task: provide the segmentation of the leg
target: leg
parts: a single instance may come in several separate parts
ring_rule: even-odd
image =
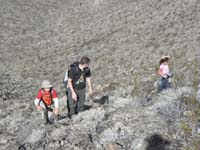
[[[77,109],[77,113],[78,113],[84,110],[84,104],[86,96],[86,89],[81,89],[83,90],[76,90],[78,96]]]
[[[161,76],[159,83],[159,92],[162,91],[162,90],[167,88],[167,86],[168,80],[162,77]]]
[[[164,79],[163,82],[163,89],[167,89],[169,85],[168,84],[168,79]]]
[[[48,121],[49,124],[52,124],[56,118],[56,116],[54,114],[54,105],[49,105],[51,106],[47,106],[47,109]]]
[[[47,108],[45,104],[42,100],[39,102],[39,105],[43,108],[42,112],[43,110],[43,113],[46,125],[49,121],[48,115],[48,111]]]
[[[158,86],[158,92],[161,92],[162,90],[162,85],[163,87],[162,82],[162,78],[160,76]]]
[[[68,91],[68,98],[67,96],[68,102],[67,100],[68,105],[69,106],[67,106],[69,110],[68,111],[68,116],[70,117],[72,117],[70,116],[75,114],[75,110],[76,100],[75,102],[72,98],[72,94],[70,88]]]
[[[48,110],[46,108],[44,111],[45,121],[45,122],[47,125],[50,121],[49,122]]]
[[[171,88],[171,83],[169,82],[169,78],[167,81],[167,88]]]
[[[68,115],[70,112],[70,108],[69,101],[69,97],[68,93],[70,89],[68,87],[66,90],[66,99],[67,105]]]

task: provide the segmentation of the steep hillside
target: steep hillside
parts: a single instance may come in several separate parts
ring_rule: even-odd
[[[60,89],[64,71],[68,64],[78,59],[84,55],[88,55],[92,59],[91,66],[93,72],[95,85],[110,82],[116,82],[122,84],[130,84],[139,85],[143,84],[148,80],[154,80],[159,59],[161,54],[168,54],[172,57],[171,64],[171,68],[176,74],[177,85],[192,85],[197,86],[196,84],[199,80],[199,73],[198,69],[200,53],[199,46],[199,24],[200,20],[199,11],[200,11],[199,2],[194,0],[189,1],[152,0],[134,1],[126,0],[108,0],[64,1],[45,0],[41,1],[35,0],[31,1],[7,0],[9,1],[1,0],[0,14],[1,18],[0,26],[1,30],[1,72],[12,75],[16,74],[21,76],[22,80],[29,78],[33,79],[32,85],[39,86],[42,79],[47,78],[51,79],[55,86]]]
[[[64,91],[62,81],[65,69],[71,63],[86,55],[91,58],[91,67],[95,92],[100,93],[97,99],[101,99],[103,95],[113,96],[114,98],[125,98],[129,107],[121,108],[119,112],[122,111],[132,118],[131,113],[139,112],[137,117],[127,121],[128,125],[134,122],[134,119],[144,122],[149,113],[143,105],[144,104],[154,105],[158,95],[156,95],[154,85],[158,78],[157,73],[159,59],[161,55],[167,54],[171,56],[170,65],[170,70],[174,72],[173,89],[175,90],[168,93],[174,93],[178,89],[184,87],[190,87],[193,92],[190,92],[189,100],[195,98],[196,105],[196,94],[200,80],[200,73],[199,69],[200,63],[200,1],[196,0],[125,0],[29,0],[0,0],[0,83],[1,87],[0,96],[1,120],[0,125],[0,131],[3,135],[8,137],[6,141],[0,141],[6,147],[1,148],[8,148],[7,142],[12,140],[9,149],[15,149],[19,146],[25,144],[21,140],[31,133],[22,136],[17,135],[23,131],[19,126],[23,125],[28,128],[36,114],[36,110],[33,106],[33,100],[38,89],[43,79],[50,79],[57,90],[61,99],[61,103],[65,104]],[[128,143],[123,143],[122,149],[130,149],[130,143],[139,137],[139,134],[134,134],[132,130],[127,135],[125,139],[129,138]],[[101,144],[97,144],[92,143],[90,149],[102,149],[106,147],[107,139],[103,139]],[[103,111],[113,117],[113,113],[103,106],[96,107],[92,102],[93,111]],[[178,143],[179,147],[189,146],[190,141],[184,145],[178,140],[172,144],[171,149]],[[168,98],[173,101],[177,99],[187,101],[183,95]],[[145,97],[152,94],[152,104],[146,102]],[[105,119],[105,125],[102,123],[103,128],[108,128],[110,122]],[[144,120],[140,120],[141,116],[141,109],[145,109],[144,116]],[[94,136],[104,136],[102,132],[96,133],[90,133]],[[32,141],[32,148],[40,148],[42,141],[39,147]],[[45,137],[49,131],[41,127]],[[141,136],[147,137],[150,135],[145,131]],[[192,106],[191,109],[184,105],[187,110],[196,110]],[[160,134],[168,132],[164,130],[160,130]],[[81,122],[75,120],[75,126]],[[71,142],[72,147],[78,143]],[[13,122],[9,122],[14,118],[18,118]],[[89,133],[88,128],[83,135]],[[114,101],[109,107],[114,107]],[[139,108],[135,107],[136,100]],[[134,125],[126,128],[134,128]],[[175,124],[174,129],[179,128]],[[120,147],[120,143],[114,146]],[[182,128],[186,129],[185,123]],[[67,110],[63,108],[64,114]],[[106,115],[100,119],[104,120]],[[74,127],[74,123],[69,129]],[[193,125],[196,127],[196,121]],[[82,149],[88,149],[83,146]],[[105,88],[106,86],[106,90],[100,91]],[[77,146],[81,149],[81,145]],[[179,110],[183,112],[186,110]]]

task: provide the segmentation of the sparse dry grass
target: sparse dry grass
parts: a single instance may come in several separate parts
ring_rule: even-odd
[[[187,113],[185,121],[182,121],[180,125],[180,127],[183,131],[187,140],[190,141],[189,145],[190,145],[189,147],[185,147],[185,149],[190,150],[199,150],[200,148],[200,134],[193,134],[193,129],[196,133],[196,129],[193,128],[195,127],[190,125],[196,125],[198,122],[200,118],[200,107],[197,100],[195,96],[191,96],[193,97],[188,97],[184,98],[184,103],[189,110],[189,112]]]

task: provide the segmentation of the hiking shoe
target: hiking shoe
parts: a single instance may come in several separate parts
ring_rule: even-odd
[[[72,115],[68,114],[68,118],[71,119],[72,119]]]

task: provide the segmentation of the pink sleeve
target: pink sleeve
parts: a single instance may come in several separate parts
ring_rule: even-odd
[[[163,69],[164,67],[164,65],[162,63],[160,66],[160,69]]]
[[[53,98],[58,98],[57,94],[55,90],[54,89],[52,94]]]
[[[43,91],[39,90],[36,98],[39,99],[43,98],[42,97],[42,92]]]
[[[163,74],[163,65],[160,65],[159,72],[159,74]]]

